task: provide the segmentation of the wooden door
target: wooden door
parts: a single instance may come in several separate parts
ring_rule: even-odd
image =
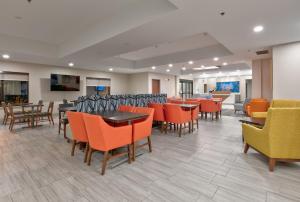
[[[159,94],[160,92],[160,80],[154,79],[152,79],[152,94]]]

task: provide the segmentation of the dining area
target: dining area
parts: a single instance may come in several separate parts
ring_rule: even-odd
[[[14,130],[16,124],[23,124],[22,128],[35,128],[42,125],[39,124],[40,122],[45,120],[49,121],[49,124],[54,125],[53,110],[54,106],[54,102],[50,101],[45,111],[44,108],[43,100],[40,100],[36,103],[11,103],[1,102],[1,106],[3,109],[3,121],[2,123],[4,126],[8,125],[9,130],[12,131]]]

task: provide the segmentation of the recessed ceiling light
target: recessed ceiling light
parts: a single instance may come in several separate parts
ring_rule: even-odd
[[[166,69],[166,72],[170,72],[170,69]]]
[[[223,66],[227,66],[228,64],[229,63],[225,62],[224,61]]]
[[[191,76],[193,76],[193,74],[188,74]]]
[[[113,68],[108,68],[110,69],[108,70],[112,72],[113,70]]]
[[[205,68],[205,66],[203,65],[201,65],[201,68]]]
[[[182,70],[185,71],[186,69],[186,67],[182,67]]]
[[[208,70],[213,69],[217,69],[220,67],[214,66],[211,66],[207,67],[203,67],[205,68],[201,67],[199,68],[200,67],[196,68],[192,68],[195,70]]]
[[[258,33],[264,30],[264,27],[261,25],[257,25],[259,26],[255,26],[253,29],[254,32],[257,33]]]
[[[172,67],[173,67],[173,64],[170,64],[167,66]]]
[[[10,57],[10,55],[8,54],[3,54],[2,57],[4,59],[9,59]]]
[[[75,64],[71,62],[69,63],[68,64],[69,67],[73,67],[74,65]]]
[[[187,62],[191,65],[193,65],[195,63],[192,61]]]
[[[153,71],[154,70],[156,69],[156,66],[153,66],[151,67]]]
[[[216,57],[212,60],[217,61],[220,59],[217,57]]]

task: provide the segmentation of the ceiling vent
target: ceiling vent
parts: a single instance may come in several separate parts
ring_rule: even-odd
[[[257,55],[261,55],[268,54],[270,52],[267,50],[263,50],[261,51],[257,51],[256,53]]]

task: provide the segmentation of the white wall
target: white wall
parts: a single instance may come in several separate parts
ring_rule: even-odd
[[[282,45],[273,48],[273,99],[300,99],[299,87],[300,85],[300,42],[295,43]]]
[[[153,73],[149,73],[148,76],[148,93],[152,93],[152,79],[155,79],[160,80],[160,87],[161,93],[167,94],[168,97],[171,97],[176,95],[176,77],[172,75],[163,74]]]
[[[148,73],[136,73],[138,74],[133,74],[129,75],[129,93],[134,94],[145,94],[149,93],[148,86]]]
[[[101,78],[106,78],[111,79],[111,94],[120,94],[129,93],[128,75],[125,74],[109,73],[97,71],[82,70],[70,68],[50,66],[44,65],[31,64],[19,63],[13,63],[0,61],[0,71],[21,72],[25,73],[29,73],[29,101],[35,103],[36,103],[41,99],[45,101],[46,103],[50,101],[55,101],[55,109],[57,109],[57,104],[62,102],[63,99],[72,100],[76,99],[80,96],[86,95],[86,77]],[[80,76],[80,91],[72,92],[60,92],[50,91],[50,74],[53,73],[71,75],[76,75]]]

